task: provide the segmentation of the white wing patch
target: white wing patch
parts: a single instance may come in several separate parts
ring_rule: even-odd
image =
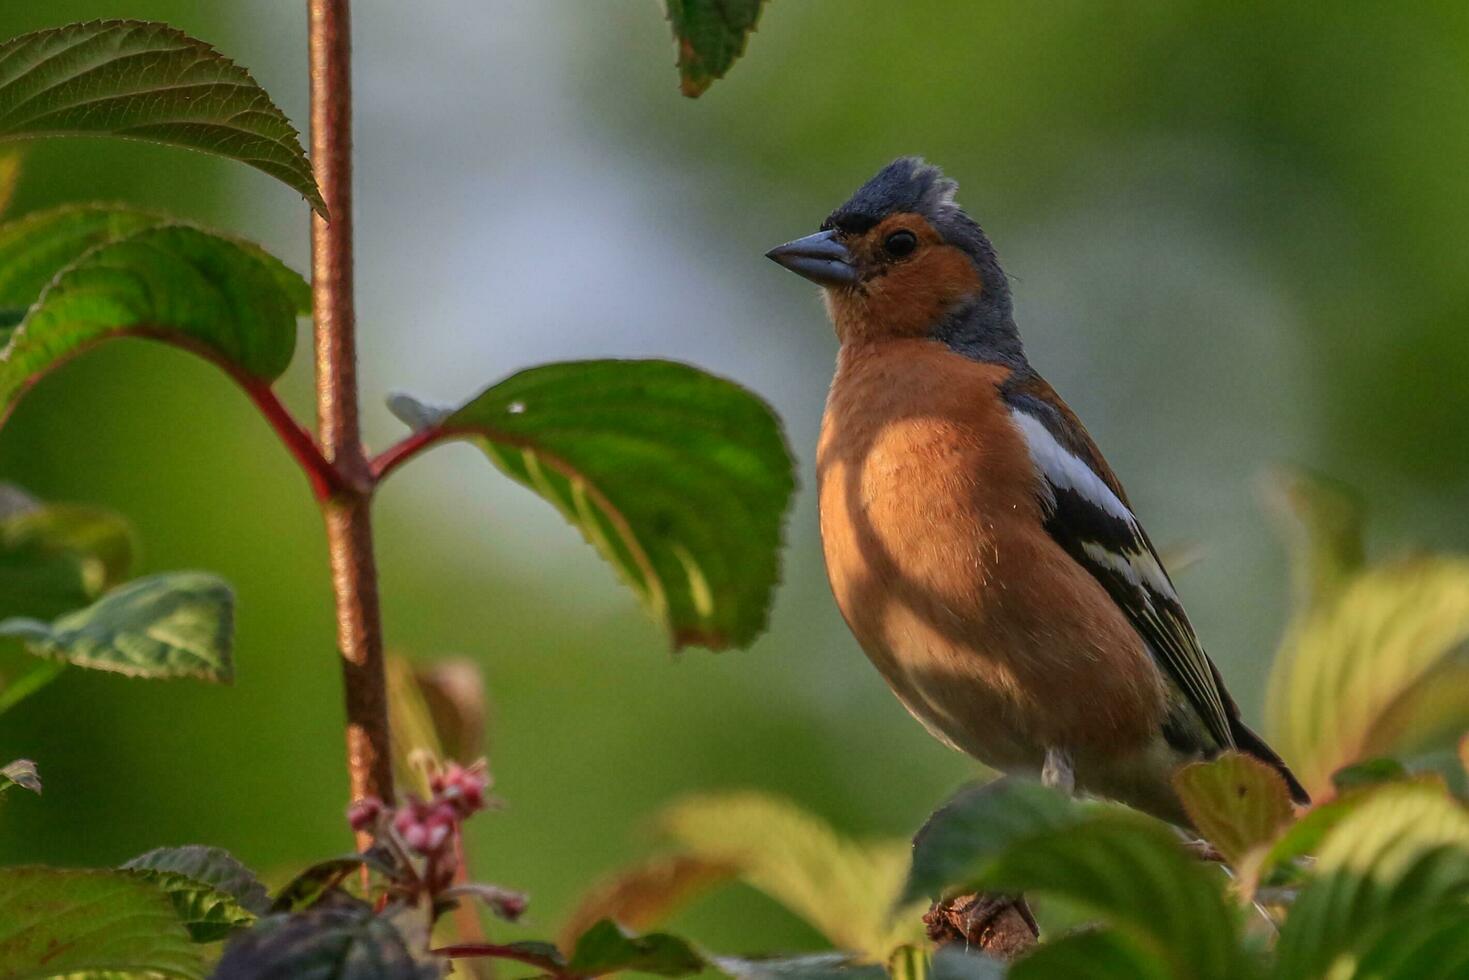
[[[1011,409],[1012,418],[1022,434],[1033,463],[1041,474],[1053,485],[1075,491],[1100,510],[1135,527],[1136,519],[1129,509],[1094,471],[1082,460],[1061,446],[1043,423],[1027,412]]]

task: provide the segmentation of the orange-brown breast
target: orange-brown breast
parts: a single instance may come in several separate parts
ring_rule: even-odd
[[[1028,452],[997,390],[1008,369],[964,359],[933,340],[909,339],[844,345],[823,423],[817,462],[822,539],[831,586],[841,611],[864,650],[908,708],[934,731],[981,760],[1000,768],[1037,764],[1046,747],[1134,751],[1156,735],[1163,710],[1163,683],[1140,638],[1098,583],[1045,533]]]

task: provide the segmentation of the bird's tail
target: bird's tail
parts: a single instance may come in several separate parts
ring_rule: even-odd
[[[1262,761],[1274,768],[1285,780],[1293,801],[1304,806],[1310,804],[1310,796],[1279,755],[1257,734],[1237,719],[1232,719],[1232,734],[1237,746],[1241,751]]]

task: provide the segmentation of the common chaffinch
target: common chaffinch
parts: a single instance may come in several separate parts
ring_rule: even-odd
[[[1045,783],[1114,799],[1183,826],[1190,824],[1170,781],[1177,766],[1237,747],[1280,772],[1297,802],[1307,802],[1305,791],[1276,753],[1243,723],[1217,669],[1204,652],[1168,575],[1113,473],[1076,415],[1028,362],[1013,318],[1010,287],[986,234],[955,202],[956,183],[918,158],[901,158],[881,170],[826,219],[819,232],[774,248],[767,256],[820,286],[841,347],[822,425],[817,458],[821,534],[831,588],[851,632],[902,703],[938,739],[1003,772],[1039,774]]]

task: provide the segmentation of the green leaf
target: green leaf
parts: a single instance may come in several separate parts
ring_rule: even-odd
[[[1143,946],[1113,931],[1094,930],[1075,933],[1043,944],[1011,966],[1007,975],[1010,980],[1146,980],[1174,980],[1187,975],[1171,973],[1163,959],[1149,953]]]
[[[417,942],[407,938],[391,915],[375,915],[365,904],[346,907],[322,907],[299,913],[274,915],[259,921],[255,927],[231,940],[211,980],[258,980],[265,977],[292,978],[296,980],[428,980],[442,976],[438,963],[429,961]]]
[[[1396,921],[1391,929],[1379,930],[1380,936],[1367,945],[1357,962],[1354,976],[1376,980],[1460,980],[1469,974],[1469,906],[1458,905],[1440,909],[1423,916]]]
[[[225,683],[232,681],[233,596],[228,585],[213,575],[197,572],[178,572],[141,578],[112,591],[90,607],[61,616],[49,625],[33,619],[10,619],[0,623],[0,635],[21,638],[34,654],[56,658],[81,667],[149,678],[191,677]]]
[[[1186,811],[1197,829],[1236,868],[1253,848],[1271,841],[1292,820],[1293,810],[1288,789],[1283,779],[1275,769],[1256,759],[1238,752],[1227,752],[1211,761],[1190,764],[1177,771],[1172,780]]]
[[[888,973],[881,965],[859,962],[848,953],[822,953],[784,958],[762,959],[745,959],[729,957],[715,957],[712,962],[720,971],[737,980],[886,980]]]
[[[1087,808],[1031,780],[1003,778],[981,785],[966,787],[930,816],[913,840],[912,863],[901,899],[904,903],[925,899],[936,899],[970,890],[1000,853],[1017,841],[1079,822],[1089,812]]]
[[[738,385],[683,364],[653,360],[601,360],[546,365],[521,372],[492,387],[458,410],[436,409],[400,395],[390,401],[393,412],[427,437],[472,438],[502,470],[555,505],[622,574],[678,647],[693,643],[713,648],[747,645],[764,628],[778,571],[783,522],[794,486],[793,463],[777,418],[765,403]]]
[[[0,351],[0,418],[5,417],[34,379],[99,341],[119,336],[140,336],[170,342],[212,360],[244,384],[269,383],[288,367],[295,348],[297,316],[309,311],[310,289],[298,276],[259,248],[184,225],[161,225],[98,245],[59,272]]]
[[[748,36],[755,28],[765,0],[667,0],[667,16],[672,26],[677,50],[682,94],[692,98],[702,94],[715,80],[724,76],[744,51]]]
[[[1168,965],[1168,975],[1203,980],[1236,980],[1243,971],[1235,912],[1225,903],[1223,874],[1186,854],[1170,828],[1129,814],[1102,814],[1017,841],[996,857],[978,883],[985,889],[1050,896],[1080,908]]]
[[[1434,782],[1424,781],[1384,784],[1365,791],[1363,798],[1324,835],[1309,882],[1300,892],[1279,937],[1275,975],[1281,979],[1335,975],[1393,930],[1445,911],[1456,912],[1467,925],[1465,900],[1469,898],[1469,811]]]
[[[65,669],[65,663],[56,661],[42,661],[25,655],[23,667],[6,662],[0,672],[0,714],[4,713],[57,678]],[[20,658],[0,653],[0,660],[9,661]]]
[[[1393,782],[1407,779],[1411,776],[1400,761],[1389,758],[1377,758],[1358,763],[1339,770],[1332,774],[1332,786],[1338,793],[1386,782]]]
[[[136,548],[134,536],[127,522],[114,513],[98,508],[60,504],[40,504],[10,485],[0,484],[6,503],[0,510],[0,620],[17,615],[52,617],[84,605],[127,576]]]
[[[42,793],[42,786],[35,763],[30,760],[20,759],[12,762],[0,768],[0,796],[12,786],[18,786],[39,795]]]
[[[663,810],[658,826],[692,856],[737,867],[741,881],[773,898],[819,931],[837,948],[851,950],[869,960],[883,962],[897,946],[925,941],[918,909],[906,909],[894,916],[893,910],[907,864],[907,844],[901,841],[855,841],[838,835],[828,824],[786,801],[754,792],[688,798]]]
[[[569,971],[582,976],[597,976],[623,970],[674,977],[700,972],[704,967],[704,960],[687,942],[672,935],[656,933],[639,936],[630,935],[615,923],[605,919],[595,924],[577,940],[568,964]]]
[[[171,221],[166,215],[107,204],[73,204],[29,214],[0,226],[0,308],[19,309],[20,315],[37,299],[59,271],[70,265],[92,248]]]
[[[1336,559],[1335,574],[1319,570],[1302,576],[1317,584],[1301,601],[1272,672],[1267,709],[1274,742],[1313,797],[1330,793],[1332,773],[1355,762],[1381,756],[1408,756],[1447,744],[1469,727],[1469,558],[1432,556],[1405,559],[1358,569],[1349,557]],[[1337,539],[1344,520],[1322,515],[1321,492],[1296,494],[1299,521],[1309,534],[1295,552],[1296,564],[1308,568],[1332,564],[1321,556],[1353,551]]]
[[[9,980],[25,980],[88,971],[150,972],[170,977],[202,978],[202,962],[166,895],[150,883],[117,871],[65,870],[34,867],[0,868],[0,961]]]
[[[112,136],[184,147],[237,160],[273,176],[299,192],[323,218],[328,214],[296,130],[249,74],[208,45],[164,24],[113,20],[69,25],[22,35],[0,45],[0,138],[59,136]]]
[[[248,925],[269,909],[270,901],[265,888],[250,870],[223,849],[198,845],[154,849],[124,863],[120,868],[154,881],[170,896],[180,917],[197,943],[222,939],[237,928]]]

